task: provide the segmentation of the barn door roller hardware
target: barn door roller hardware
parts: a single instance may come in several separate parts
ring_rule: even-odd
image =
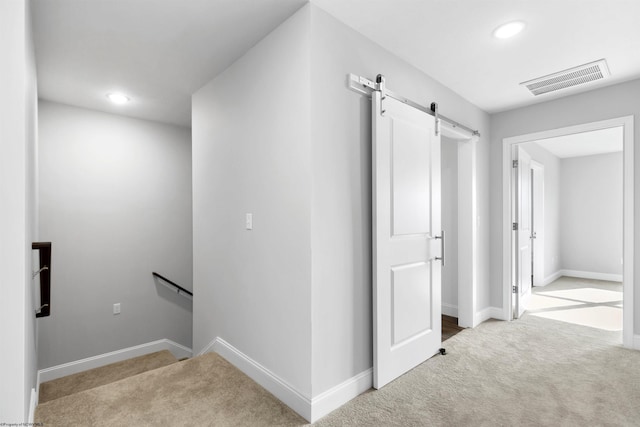
[[[457,128],[469,133],[472,136],[480,137],[480,132],[459,123],[439,113],[435,114],[430,107],[424,106],[409,99],[399,95],[389,90],[386,86],[384,76],[380,74],[376,77],[376,82],[354,74],[348,74],[348,87],[353,90],[359,93],[370,97],[373,91],[378,91],[382,92],[382,99],[388,96],[410,106],[433,116],[447,123],[454,128]]]

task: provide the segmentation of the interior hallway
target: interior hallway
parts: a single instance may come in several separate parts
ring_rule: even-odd
[[[511,322],[490,320],[472,329],[466,329],[445,341],[447,354],[433,357],[379,390],[370,389],[312,425],[327,427],[340,426],[486,426],[533,425],[537,426],[578,425],[636,425],[640,415],[640,380],[637,367],[640,362],[640,352],[623,348],[611,339],[615,333],[526,314],[520,320]],[[298,426],[309,425],[304,420],[216,353],[209,353],[183,362],[175,363],[119,381],[45,403],[39,410],[37,421],[49,425],[93,425],[102,426],[139,425],[187,425]]]

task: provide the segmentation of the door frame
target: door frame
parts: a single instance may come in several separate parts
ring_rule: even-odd
[[[511,212],[513,200],[511,193],[512,185],[511,178],[512,160],[512,149],[513,145],[544,139],[616,127],[623,127],[623,261],[623,347],[633,348],[634,302],[634,271],[633,267],[634,257],[633,241],[634,237],[634,116],[625,116],[616,118],[510,137],[503,139],[502,155],[503,159],[503,211],[502,218],[503,240],[503,313],[504,319],[511,320],[513,315],[511,302],[512,292],[512,234],[511,225],[513,221]]]
[[[533,251],[533,243],[531,237],[533,220],[532,213],[533,204],[531,162],[533,157],[525,150],[514,143],[511,155],[512,161],[517,162],[517,166],[512,165],[511,169],[512,195],[513,204],[511,217],[513,222],[518,223],[517,231],[511,234],[513,251],[512,256],[512,276],[511,283],[516,285],[517,292],[512,292],[512,318],[516,319],[521,317],[524,313],[523,305],[530,300],[533,289],[532,275]],[[529,254],[528,263],[523,262],[523,247],[526,241]],[[529,215],[528,223],[525,227],[524,215]],[[524,176],[529,181],[527,186],[522,184]],[[529,270],[529,274],[523,278],[523,270]],[[528,201],[521,195],[525,191],[528,196]],[[523,294],[525,288],[529,291]],[[524,168],[525,162],[529,166]],[[523,205],[527,208],[525,213]],[[527,228],[528,232],[524,233]]]
[[[536,238],[533,242],[533,286],[544,286],[544,241],[544,183],[544,165],[532,159],[531,165],[532,177],[532,207],[533,230],[536,234]]]
[[[457,145],[458,216],[457,223],[458,240],[457,245],[458,270],[457,309],[458,325],[467,328],[474,328],[485,320],[476,310],[477,302],[477,274],[478,268],[477,257],[478,253],[477,188],[477,170],[476,165],[478,136],[469,134],[446,122],[441,120],[442,136],[455,141]]]

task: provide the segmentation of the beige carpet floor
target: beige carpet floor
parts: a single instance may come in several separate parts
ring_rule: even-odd
[[[640,352],[620,348],[620,334],[526,315],[521,320],[514,322],[489,321],[472,330],[465,330],[446,341],[447,355],[434,357],[380,390],[370,390],[320,420],[319,426],[640,426]],[[233,426],[305,425],[305,421],[217,355],[209,354],[204,356],[138,375],[132,378],[43,404],[38,407],[36,420],[47,426],[95,425],[100,426],[143,425],[180,426],[192,425]]]
[[[488,321],[473,330],[465,330],[445,342],[448,355],[434,357],[380,390],[367,392],[321,420],[319,426],[364,425],[409,426],[640,426],[640,352],[621,348],[619,334],[526,315],[520,320],[513,322]]]
[[[129,378],[38,405],[34,420],[46,427],[61,426],[241,426],[299,425],[304,424],[304,420],[282,403],[214,352],[205,355],[133,376]]]
[[[177,360],[168,350],[164,350],[108,365],[43,383],[40,385],[39,398],[39,403],[44,403],[62,397],[110,383],[144,372],[162,367],[177,362]]]

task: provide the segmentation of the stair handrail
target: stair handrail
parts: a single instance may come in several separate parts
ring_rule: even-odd
[[[36,318],[45,317],[50,316],[51,300],[51,258],[52,246],[51,242],[32,242],[32,250],[39,250],[39,269],[31,274],[33,279],[38,275],[40,275],[40,300],[41,306],[36,311]]]
[[[178,294],[183,293],[189,295],[192,299],[193,297],[193,293],[181,286],[169,279],[163,276],[156,272],[152,272],[153,276],[160,279],[168,284],[169,284],[176,288]]]

